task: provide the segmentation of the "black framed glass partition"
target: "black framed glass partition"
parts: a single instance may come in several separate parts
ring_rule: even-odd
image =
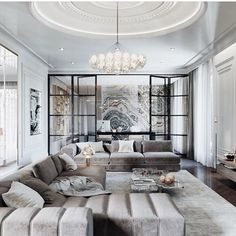
[[[187,137],[188,129],[188,75],[177,76],[173,75],[168,76],[162,75],[83,75],[70,74],[72,75],[49,75],[49,118],[48,122],[49,128],[49,141],[48,145],[50,154],[58,152],[62,146],[72,142],[99,141],[99,140],[110,141],[113,139],[140,140],[150,139],[161,140],[172,139],[174,150],[182,154],[186,154]]]

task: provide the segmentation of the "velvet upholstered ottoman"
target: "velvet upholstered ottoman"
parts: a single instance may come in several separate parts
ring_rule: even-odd
[[[114,193],[110,195],[93,196],[89,198],[73,197],[69,197],[63,206],[63,208],[76,207],[84,207],[92,209],[94,224],[94,235],[97,236],[168,236],[183,236],[185,232],[185,223],[184,219],[170,198],[168,194],[162,193]]]

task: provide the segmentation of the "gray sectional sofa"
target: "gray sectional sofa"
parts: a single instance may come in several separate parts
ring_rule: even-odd
[[[8,191],[11,185],[12,181],[21,181],[25,179],[25,176],[33,176],[32,178],[39,179],[48,185],[55,177],[63,175],[84,175],[92,177],[105,186],[106,175],[105,168],[100,166],[80,167],[76,170],[67,172],[63,170],[63,166],[60,159],[56,155],[47,158],[40,162],[17,172],[0,181],[0,224],[1,236],[10,236],[14,235],[27,236],[43,236],[47,235],[54,236],[111,236],[127,236],[131,235],[140,236],[183,236],[185,233],[185,223],[184,219],[167,194],[159,193],[146,194],[142,193],[113,193],[109,195],[103,195],[88,197],[66,197],[58,193],[54,193],[50,203],[45,204],[43,208],[22,208],[14,209],[6,206],[2,198],[2,194]]]
[[[107,170],[114,171],[129,171],[135,167],[154,167],[158,168],[162,170],[177,171],[180,169],[180,156],[174,153],[172,149],[172,143],[170,140],[164,141],[155,141],[152,140],[148,141],[134,141],[133,145],[133,152],[118,152],[119,148],[119,141],[114,141],[110,144],[104,144],[104,152],[98,152],[93,155],[91,159],[91,164],[105,166]],[[61,150],[61,152],[66,153],[72,157],[76,160],[77,164],[81,165],[85,165],[86,161],[83,155],[79,153],[76,144],[72,144],[65,145]]]

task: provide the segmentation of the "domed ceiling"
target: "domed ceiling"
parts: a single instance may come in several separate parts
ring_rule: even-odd
[[[166,34],[183,28],[188,26],[195,22],[204,12],[206,7],[206,3],[200,2],[146,2],[119,2],[119,34],[127,37],[138,36],[145,36]],[[116,34],[116,2],[33,2],[31,5],[31,10],[34,16],[40,21],[52,28],[60,31],[82,36],[91,37],[112,36]]]

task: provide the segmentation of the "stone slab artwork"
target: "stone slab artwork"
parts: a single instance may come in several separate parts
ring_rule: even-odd
[[[127,86],[117,85],[115,86],[103,86],[101,95],[102,109],[102,120],[110,120],[110,125],[111,129],[129,132],[132,126],[137,131],[145,131],[149,130],[149,102],[148,95],[149,91],[148,86]]]
[[[31,88],[30,91],[30,135],[37,135],[41,133],[41,92],[37,90]]]
[[[149,85],[116,85],[114,86],[102,86],[101,91],[101,106],[102,110],[101,115],[101,120],[110,120],[110,128],[116,130],[130,132],[149,131],[149,124],[150,126],[149,115],[150,112],[149,107]],[[152,114],[164,114],[165,105],[165,101],[163,98],[153,102],[152,109]],[[157,132],[163,132],[164,122],[167,122],[161,117],[155,117],[152,121],[152,128]],[[163,86],[157,86],[156,93],[161,94],[163,93]]]

